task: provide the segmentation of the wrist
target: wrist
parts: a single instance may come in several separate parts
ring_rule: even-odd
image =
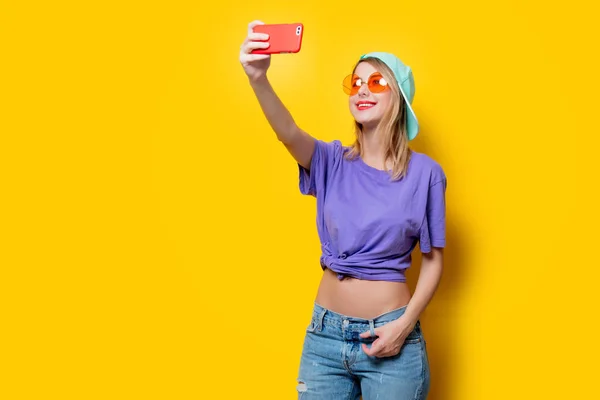
[[[407,309],[403,315],[402,314],[401,319],[405,319],[403,320],[412,325],[415,325],[419,319],[419,314],[411,310]]]
[[[265,74],[255,78],[249,78],[250,85],[254,88],[259,88],[263,87],[268,86],[269,82],[267,77],[266,74]]]

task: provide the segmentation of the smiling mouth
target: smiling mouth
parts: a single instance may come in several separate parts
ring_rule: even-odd
[[[370,102],[359,102],[361,103],[357,103],[357,109],[360,110],[366,110],[371,108],[376,105],[376,103]]]

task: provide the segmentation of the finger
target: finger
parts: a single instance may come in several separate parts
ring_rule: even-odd
[[[253,50],[258,49],[265,49],[269,47],[271,43],[267,42],[262,42],[250,41],[242,46],[242,48],[243,52],[248,53],[249,53]]]
[[[362,346],[363,350],[367,355],[372,356],[379,356],[382,350],[383,344],[379,339],[373,342],[370,348],[363,343]]]
[[[363,343],[361,346],[362,346],[362,349],[365,354],[370,355],[371,352],[367,345]]]
[[[257,33],[252,32],[254,33],[249,33],[247,39],[249,41],[264,41],[269,39],[269,35],[267,33],[263,33],[255,32]]]
[[[264,25],[264,22],[263,22],[259,20],[253,20],[255,21],[251,21],[248,25],[248,34],[249,36],[252,32],[253,34],[253,28],[258,25]]]
[[[251,62],[268,58],[269,54],[265,54],[253,53],[254,48],[255,49],[261,49],[266,48],[269,46],[262,47],[264,46],[248,46],[250,47],[246,47],[242,48],[240,58],[243,61]],[[253,57],[251,56],[256,56],[254,55],[266,55],[267,57]]]
[[[373,337],[371,334],[370,330],[362,333],[359,335],[361,338],[365,338],[374,337],[380,336],[381,332],[380,328],[375,328],[374,331],[375,335]]]
[[[365,354],[369,355],[367,356],[377,357],[379,354],[379,350],[376,346],[372,345],[370,349],[366,344],[362,343],[362,348]]]
[[[245,54],[242,58],[242,63],[248,63],[252,62],[266,59],[270,57],[270,55],[268,54]]]
[[[248,43],[257,42],[264,42],[268,40],[269,39],[269,35],[268,34],[260,33],[252,33],[246,37],[242,43],[241,47],[244,48]]]

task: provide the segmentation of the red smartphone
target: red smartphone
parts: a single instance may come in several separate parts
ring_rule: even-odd
[[[269,47],[265,49],[256,49],[251,52],[254,54],[270,54],[293,53],[299,52],[301,48],[304,28],[302,23],[295,23],[293,24],[266,24],[258,25],[253,28],[253,31],[257,33],[266,33],[270,36],[267,42],[269,43]]]

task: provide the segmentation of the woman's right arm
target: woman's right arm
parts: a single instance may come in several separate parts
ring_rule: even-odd
[[[315,146],[315,139],[298,127],[290,113],[275,92],[267,77],[266,73],[270,65],[270,55],[256,54],[251,53],[252,49],[268,48],[268,35],[253,32],[253,27],[263,23],[259,21],[253,21],[248,26],[248,35],[241,47],[240,60],[249,79],[250,84],[265,116],[277,137],[285,146],[297,162],[304,168],[309,169]]]
[[[259,81],[250,83],[258,100],[264,114],[277,137],[285,146],[298,163],[308,170],[314,150],[315,142],[314,138],[298,127],[289,111],[278,97],[267,78],[266,77]]]

